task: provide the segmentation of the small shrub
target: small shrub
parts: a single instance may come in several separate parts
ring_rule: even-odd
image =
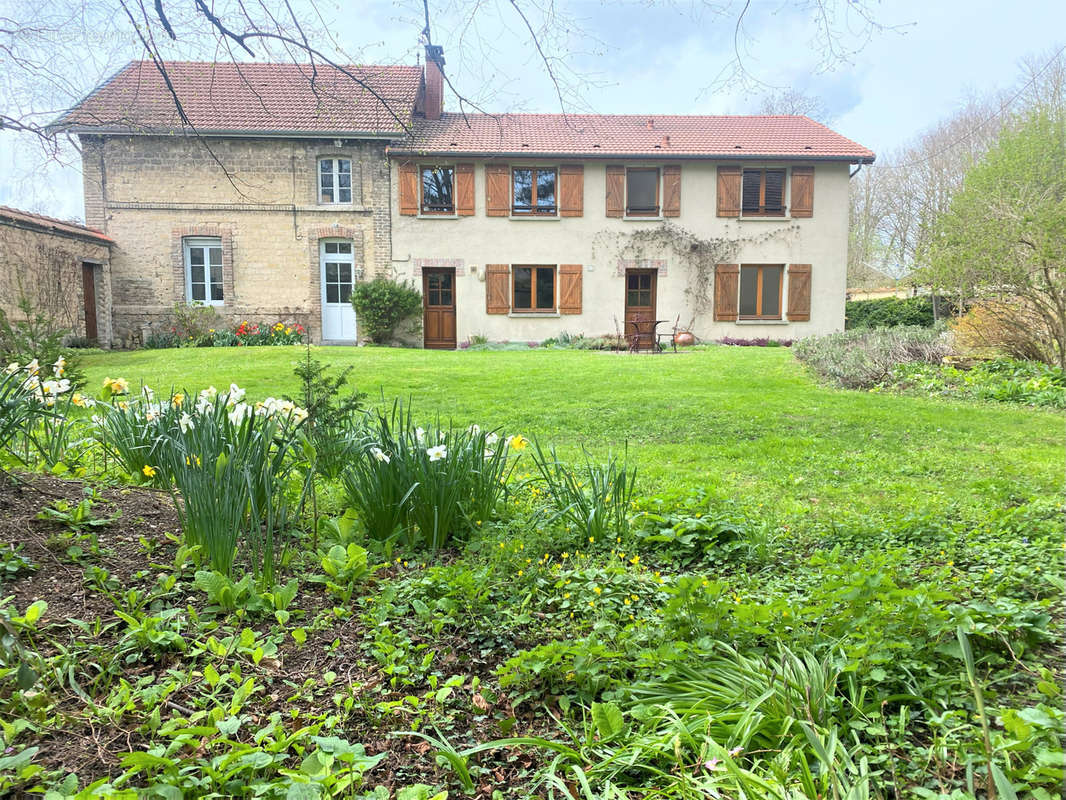
[[[1003,355],[1016,359],[1036,361],[1057,365],[1059,361],[1055,349],[1054,340],[1043,319],[1020,299],[987,301],[974,306],[964,315],[951,323],[957,345],[961,350],[978,354]]]
[[[798,359],[805,363],[823,379],[845,388],[872,388],[888,379],[897,365],[914,362],[938,364],[953,351],[949,339],[942,330],[915,327],[861,331],[849,331],[804,339],[796,342],[792,349]]]
[[[380,276],[368,282],[357,283],[353,289],[351,301],[364,334],[375,344],[386,344],[392,340],[395,332],[400,324],[419,315],[422,308],[422,295],[415,287],[406,282],[399,282]]]
[[[172,332],[177,339],[181,346],[210,346],[213,331],[223,327],[223,321],[215,307],[197,302],[190,304],[180,302],[175,304],[172,310],[175,322]]]
[[[144,340],[143,345],[145,349],[162,349],[175,348],[181,346],[181,342],[176,332],[172,331],[154,331],[147,336]]]

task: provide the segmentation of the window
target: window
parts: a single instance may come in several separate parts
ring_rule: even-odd
[[[555,276],[556,268],[552,266],[515,266],[512,271],[513,289],[513,296],[512,310],[516,312],[550,312],[555,310]]]
[[[211,305],[222,305],[224,300],[223,285],[222,243],[220,238],[185,238],[184,243],[184,257],[186,281],[186,297],[189,302],[199,302]]]
[[[337,203],[350,204],[352,200],[352,165],[350,159],[340,158],[325,158],[319,160],[319,203]]]
[[[785,169],[743,169],[742,211],[745,216],[783,216],[785,212],[784,203]]]
[[[322,255],[325,302],[333,304],[345,304],[349,303],[353,285],[353,272],[354,266],[352,246],[351,241],[323,241],[321,245]]]
[[[740,270],[739,319],[781,319],[782,284],[784,269],[783,265],[742,265]]]
[[[626,306],[632,308],[638,307],[643,308],[653,307],[652,273],[648,271],[635,272],[627,270],[626,280],[627,286]]]
[[[454,196],[453,191],[454,167],[421,167],[421,212],[425,214],[455,214]]]
[[[626,170],[626,216],[660,216],[659,197],[659,168],[632,168]]]
[[[512,214],[520,214],[555,215],[557,210],[556,203],[556,168],[515,168],[512,172],[513,198]]]

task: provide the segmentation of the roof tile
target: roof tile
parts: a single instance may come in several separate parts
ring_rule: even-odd
[[[39,214],[24,211],[0,205],[0,223],[7,221],[37,228],[47,232],[56,232],[94,240],[106,245],[114,244],[114,239],[99,231],[76,223],[65,221]]]
[[[327,66],[289,63],[167,62],[167,74],[192,125],[202,132],[320,133],[401,133],[410,122],[421,81],[421,68],[413,66],[351,66],[340,69]],[[180,130],[182,126],[171,94],[160,73],[151,61],[132,62],[57,121],[57,126],[79,129],[162,131]]]
[[[715,116],[643,115],[486,114],[469,115],[446,113],[437,121],[416,121],[412,135],[400,145],[390,149],[392,153],[521,156],[547,155],[594,157],[618,156],[747,158],[758,157],[781,157],[849,160],[853,162],[873,162],[874,152],[804,116]]]

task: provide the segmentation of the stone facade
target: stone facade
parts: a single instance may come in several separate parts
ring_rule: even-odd
[[[322,312],[319,240],[326,237],[352,241],[356,276],[367,277],[390,269],[390,175],[385,153],[386,140],[349,140],[257,137],[199,138],[188,136],[110,135],[82,134],[86,220],[116,240],[111,262],[112,313],[116,346],[134,346],[152,329],[170,330],[173,305],[188,301],[184,241],[191,236],[221,239],[224,301],[217,309],[228,323],[289,321],[303,324],[314,341],[320,341]],[[318,203],[319,159],[350,158],[352,166],[352,203],[343,204]]]
[[[58,231],[48,218],[41,218],[41,224],[35,224],[30,218],[36,215],[19,214],[15,219],[0,212],[0,308],[12,320],[20,319],[24,316],[19,307],[22,298],[28,300],[33,310],[44,314],[77,337],[86,337],[86,305],[83,278],[92,280],[91,297],[95,296],[95,312],[98,340],[105,345],[111,340],[110,307],[110,260],[109,245],[86,232],[84,236],[75,230],[78,226],[63,224]]]

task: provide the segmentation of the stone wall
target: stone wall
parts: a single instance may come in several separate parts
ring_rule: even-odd
[[[230,323],[289,321],[302,323],[316,342],[321,336],[319,241],[322,237],[352,240],[357,272],[367,278],[390,269],[390,180],[384,141],[259,138],[202,139],[180,136],[82,136],[87,224],[103,230],[117,241],[112,260],[113,315],[117,345],[138,345],[144,330],[171,327],[173,304],[187,302],[183,241],[187,237],[215,237],[222,240],[224,301],[217,311]],[[318,204],[318,160],[333,156],[352,161],[352,202],[348,204]]]
[[[20,298],[27,298],[34,310],[47,315],[60,327],[70,330],[77,337],[85,336],[85,309],[82,266],[84,262],[93,262],[98,340],[106,347],[111,338],[109,318],[110,296],[109,251],[106,245],[65,234],[35,230],[0,219],[0,308],[12,319],[21,319],[24,315],[19,308]]]

